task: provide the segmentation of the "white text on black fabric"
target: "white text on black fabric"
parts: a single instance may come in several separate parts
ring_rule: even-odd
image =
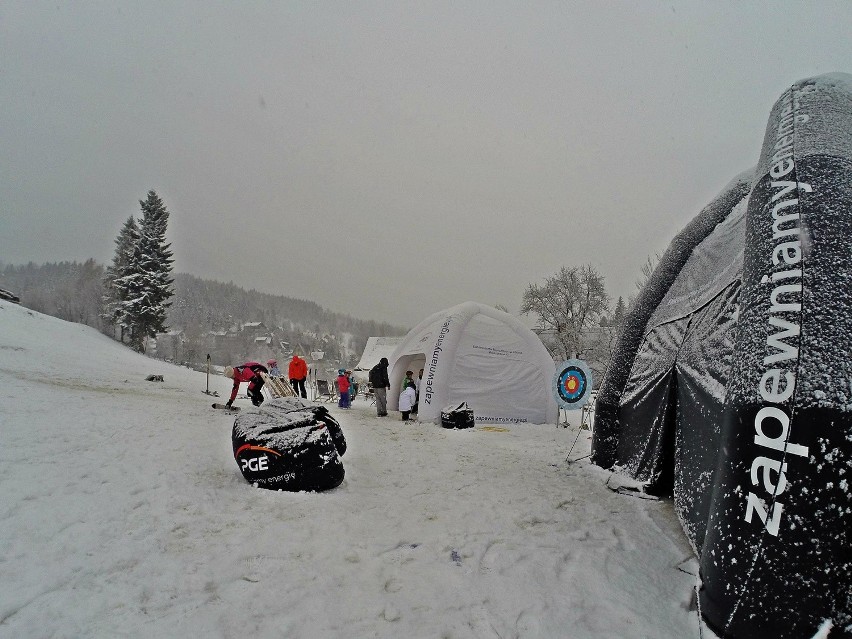
[[[801,326],[802,274],[802,245],[798,194],[812,192],[811,185],[796,181],[793,151],[794,123],[807,121],[808,115],[798,113],[799,104],[791,90],[781,114],[770,172],[770,185],[774,192],[770,201],[772,222],[771,274],[763,277],[761,284],[770,285],[766,353],[763,362],[765,368],[759,383],[759,395],[767,404],[758,411],[754,419],[754,442],[761,452],[752,459],[750,471],[751,484],[758,489],[747,494],[744,520],[750,524],[756,515],[769,534],[777,537],[782,516],[783,504],[779,497],[787,487],[788,455],[808,457],[808,448],[790,441],[790,411],[784,405],[792,396],[795,390]]]

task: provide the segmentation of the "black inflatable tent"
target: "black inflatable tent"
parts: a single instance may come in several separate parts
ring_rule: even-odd
[[[628,316],[597,399],[592,461],[644,482],[647,492],[672,494],[678,515],[700,562],[698,607],[706,624],[721,637],[852,637],[852,492],[852,118],[852,75],[831,74],[796,82],[772,109],[758,166],[733,180],[673,241]]]

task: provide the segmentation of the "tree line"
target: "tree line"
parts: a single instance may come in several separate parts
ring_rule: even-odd
[[[311,301],[244,289],[232,283],[224,283],[177,272],[174,276],[174,293],[166,315],[166,327],[182,329],[183,355],[176,359],[191,364],[203,364],[207,353],[213,353],[213,363],[227,364],[242,358],[260,357],[250,335],[242,339],[235,335],[224,348],[217,350],[207,337],[212,332],[222,333],[239,330],[247,322],[261,321],[274,332],[276,340],[289,342],[292,348],[303,348],[303,355],[312,350],[324,350],[329,360],[338,357],[345,365],[355,365],[369,336],[396,336],[405,334],[405,328],[378,321],[361,319],[330,311]],[[0,287],[17,293],[23,306],[65,320],[89,325],[118,340],[120,330],[104,318],[104,281],[106,268],[91,258],[82,263],[67,261],[55,263],[16,265],[0,265]],[[163,336],[160,334],[157,357],[173,357],[172,345],[162,349]]]
[[[161,198],[152,189],[140,203],[141,218],[128,217],[117,236],[113,262],[105,268],[92,258],[82,263],[70,262],[22,266],[0,265],[0,283],[17,293],[26,307],[71,321],[88,324],[144,353],[149,339],[167,331],[169,327],[180,327],[188,363],[197,364],[210,352],[213,333],[230,333],[233,338],[247,322],[262,322],[269,331],[267,354],[322,350],[328,353],[328,359],[352,366],[364,347],[368,337],[403,335],[407,330],[382,322],[358,319],[326,310],[314,302],[264,293],[189,275],[172,273],[173,255],[166,237],[169,213]],[[524,292],[520,312],[535,319],[535,331],[555,360],[578,358],[590,361],[597,375],[603,375],[619,328],[632,301],[619,297],[612,308],[603,277],[591,264],[565,267],[539,284],[530,283]],[[219,355],[225,362],[243,357],[256,357],[255,336],[248,333],[243,340],[231,339]],[[649,278],[659,257],[646,259],[635,286],[639,291]]]
[[[34,263],[18,266],[0,264],[0,286],[16,293],[25,307],[69,321],[87,324],[145,353],[150,339],[159,335],[158,357],[178,355],[171,343],[162,348],[163,333],[170,329],[180,329],[180,362],[197,365],[203,363],[208,353],[213,353],[215,363],[232,363],[242,358],[260,357],[300,349],[304,355],[313,350],[326,351],[328,360],[338,361],[343,365],[354,365],[370,336],[393,336],[405,334],[406,329],[383,322],[359,319],[330,311],[311,301],[244,289],[232,283],[224,283],[172,272],[173,255],[166,237],[169,213],[161,198],[151,190],[145,200],[140,200],[141,216],[127,218],[116,238],[112,263],[105,267],[91,258],[82,263],[68,261],[38,265]],[[248,322],[262,322],[268,329],[270,345],[258,346],[254,334],[240,330]],[[229,335],[223,347],[212,333]]]

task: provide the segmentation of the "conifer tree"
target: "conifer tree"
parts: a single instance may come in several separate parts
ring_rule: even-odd
[[[624,301],[623,297],[619,296],[613,313],[612,320],[612,326],[619,327],[622,325],[625,319],[627,311],[627,306]]]
[[[171,305],[170,299],[174,294],[172,272],[172,253],[165,239],[169,214],[164,204],[154,191],[149,191],[147,199],[141,202],[142,218],[139,228],[139,238],[135,246],[131,272],[117,280],[118,286],[124,290],[126,295],[122,305],[125,321],[130,328],[132,346],[141,352],[145,351],[146,339],[166,330],[167,308]]]
[[[130,216],[125,223],[115,241],[116,247],[112,264],[107,268],[104,280],[104,312],[102,317],[113,326],[119,326],[121,330],[120,340],[124,341],[125,330],[128,326],[126,322],[124,304],[127,299],[127,291],[122,280],[132,272],[134,261],[134,254],[140,235],[138,226],[134,217]]]

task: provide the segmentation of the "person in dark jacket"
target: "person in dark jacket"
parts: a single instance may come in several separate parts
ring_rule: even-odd
[[[248,386],[247,392],[254,406],[259,406],[264,400],[263,396],[261,392],[264,382],[259,373],[268,373],[267,368],[256,362],[248,362],[244,364],[236,367],[227,366],[224,370],[224,375],[233,380],[233,386],[230,398],[225,404],[230,408],[237,395],[240,383],[247,382]]]
[[[388,372],[389,361],[383,357],[378,364],[371,369],[369,375],[369,380],[372,385],[376,400],[377,416],[382,417],[388,415],[387,410],[387,391],[390,387]]]
[[[349,390],[349,395],[350,407],[358,393],[359,388],[359,384],[358,380],[354,375],[351,370],[346,369],[346,374],[348,378],[350,383]]]

